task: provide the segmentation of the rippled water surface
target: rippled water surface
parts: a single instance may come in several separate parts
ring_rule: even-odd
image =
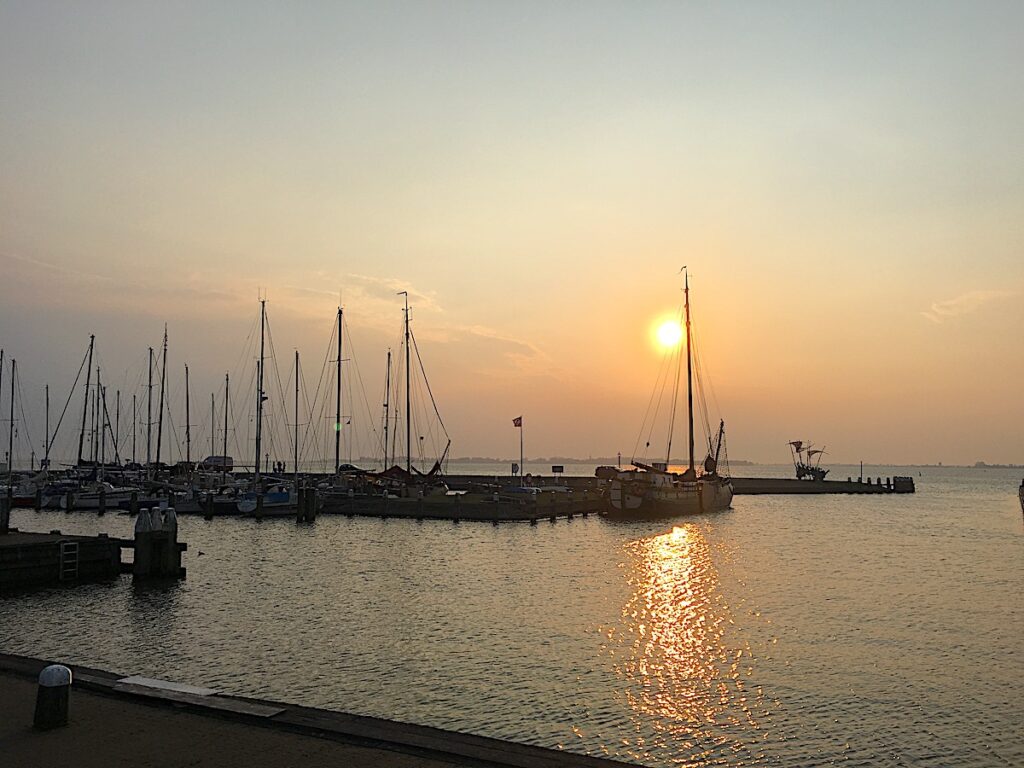
[[[738,496],[731,511],[665,523],[616,524],[594,517],[527,526],[320,517],[313,526],[275,521],[181,519],[181,538],[189,543],[187,580],[171,587],[135,587],[129,577],[98,585],[37,591],[0,598],[0,649],[215,687],[223,690],[444,727],[652,765],[935,765],[1024,765],[1023,519],[1015,494],[1021,476],[1012,471],[923,468],[915,496]],[[24,529],[130,535],[130,518],[16,510],[12,523]],[[740,475],[780,474],[783,468],[744,468]],[[834,476],[857,474],[837,467]]]

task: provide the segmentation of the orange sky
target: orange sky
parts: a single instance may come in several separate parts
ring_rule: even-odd
[[[752,7],[720,4],[636,8],[623,4],[483,8],[474,5],[280,8],[239,15],[229,8],[64,7],[11,3],[0,11],[0,345],[19,360],[30,420],[41,421],[43,382],[64,396],[93,331],[111,382],[133,389],[146,351],[170,325],[172,372],[190,363],[196,400],[205,402],[238,359],[264,289],[281,358],[299,348],[310,371],[322,363],[340,291],[372,409],[382,397],[385,349],[397,341],[401,317],[398,290],[411,291],[416,333],[457,456],[518,454],[512,416],[525,414],[528,456],[631,454],[660,363],[649,325],[679,303],[678,267],[691,268],[695,322],[734,458],[786,462],[786,440],[800,438],[827,444],[835,462],[1024,462],[1024,252],[1021,100],[1020,6],[990,4],[982,17],[963,4]]]

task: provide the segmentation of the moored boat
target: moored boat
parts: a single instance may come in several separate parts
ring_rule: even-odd
[[[688,454],[688,467],[681,474],[669,470],[675,405],[679,394],[677,390],[681,372],[682,354],[677,358],[676,389],[672,394],[672,417],[669,422],[668,444],[665,463],[649,464],[633,460],[631,470],[616,469],[613,474],[604,471],[604,476],[611,474],[608,490],[608,509],[606,516],[613,519],[641,519],[649,517],[670,517],[728,509],[732,503],[733,487],[727,473],[721,475],[719,468],[724,438],[724,421],[720,422],[716,443],[708,442],[708,454],[699,472],[694,460],[693,376],[692,346],[688,278],[687,274],[684,284],[685,349],[687,374]]]

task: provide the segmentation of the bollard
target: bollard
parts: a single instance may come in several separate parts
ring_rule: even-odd
[[[204,502],[204,519],[209,520],[213,519],[214,513],[214,500],[213,493],[211,492],[206,495]]]
[[[43,669],[39,675],[38,682],[37,697],[33,724],[36,729],[45,730],[67,725],[68,721],[69,693],[72,680],[72,672],[68,667],[61,665],[50,665]]]
[[[301,523],[305,520],[306,514],[305,502],[306,490],[303,486],[298,486],[296,489],[296,521]]]
[[[38,488],[35,493],[34,505],[35,511],[40,511],[42,508],[42,499],[43,493],[41,488]]]
[[[132,491],[130,495],[129,506],[129,511],[132,516],[136,516],[139,512],[138,493],[137,491]]]
[[[98,497],[98,515],[104,515],[106,510],[106,492],[105,487],[101,486],[99,490]]]
[[[263,509],[264,499],[262,493],[258,493],[256,500],[256,506],[255,515],[257,520],[261,521],[263,517]]]
[[[73,491],[68,491],[65,498],[66,502],[66,512],[71,512],[74,507],[74,503],[75,499]]]

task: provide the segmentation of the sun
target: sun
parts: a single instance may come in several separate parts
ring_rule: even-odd
[[[667,320],[659,326],[656,333],[659,344],[665,348],[670,348],[678,346],[682,340],[683,332],[679,323],[673,320]]]

